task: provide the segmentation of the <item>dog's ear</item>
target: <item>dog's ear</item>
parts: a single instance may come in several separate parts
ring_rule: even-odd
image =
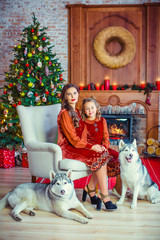
[[[50,183],[52,181],[56,174],[52,169],[49,174],[50,178]]]
[[[71,178],[72,170],[70,169],[69,169],[66,174],[67,175],[70,180]]]
[[[132,143],[133,144],[136,149],[137,147],[136,139],[134,139]]]
[[[119,143],[119,150],[121,150],[124,145],[125,144],[123,140],[121,139]]]

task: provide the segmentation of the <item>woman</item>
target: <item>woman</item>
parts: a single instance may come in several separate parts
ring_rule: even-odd
[[[76,108],[76,104],[78,100],[79,95],[79,91],[78,87],[72,84],[68,84],[63,87],[61,94],[62,108],[57,119],[58,125],[58,144],[62,150],[63,158],[72,158],[84,162],[87,166],[92,172],[89,184],[84,188],[83,192],[83,196],[82,200],[85,201],[87,194],[90,196],[91,202],[93,204],[97,204],[97,210],[101,210],[101,201],[103,201],[107,210],[113,210],[117,209],[117,206],[111,202],[108,192],[107,185],[107,179],[106,164],[111,158],[109,154],[107,149],[103,146],[98,144],[92,144],[87,142],[87,130],[85,124],[82,120],[79,112]],[[98,181],[101,194],[98,195],[98,200],[95,194],[95,188]]]

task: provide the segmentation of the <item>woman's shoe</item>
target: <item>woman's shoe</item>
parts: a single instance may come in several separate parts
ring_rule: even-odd
[[[106,210],[108,210],[112,211],[117,209],[117,206],[110,201],[107,201],[105,204],[103,200],[105,200],[103,199],[109,197],[109,195],[103,195],[101,192],[100,194],[101,198],[98,197],[97,200],[97,210],[101,211],[99,210],[101,210],[102,202],[103,202],[106,208]]]
[[[86,185],[87,189],[87,192],[84,188],[83,192],[82,201],[85,202],[87,197],[87,193],[88,194],[90,198],[91,204],[97,204],[97,196],[95,195],[91,197],[89,194],[92,192],[95,192],[95,190],[90,190],[88,186],[89,185]]]

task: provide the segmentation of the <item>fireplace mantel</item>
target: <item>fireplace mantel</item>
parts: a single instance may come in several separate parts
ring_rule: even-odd
[[[159,124],[159,91],[153,91],[151,94],[151,105],[149,105],[145,103],[146,97],[143,93],[136,90],[99,90],[81,90],[80,93],[78,105],[77,105],[79,109],[81,109],[82,101],[85,97],[86,98],[94,96],[100,105],[101,106],[111,105],[113,106],[117,105],[122,106],[126,106],[131,104],[132,103],[138,103],[143,105],[146,110],[146,118],[147,116],[146,123],[146,135],[151,128]],[[154,128],[150,133],[150,137],[153,137],[154,139],[158,139],[158,128]]]

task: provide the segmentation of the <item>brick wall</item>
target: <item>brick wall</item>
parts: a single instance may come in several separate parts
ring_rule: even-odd
[[[47,33],[50,38],[50,43],[56,46],[53,49],[60,61],[65,72],[64,77],[68,82],[68,17],[68,12],[66,8],[66,4],[134,4],[138,4],[154,2],[159,2],[159,0],[95,0],[81,0],[83,1],[72,0],[68,1],[64,0],[0,0],[0,31],[1,29],[0,36],[0,87],[4,86],[3,85],[5,76],[3,72],[8,71],[9,67],[10,61],[13,57],[12,50],[15,44],[17,44],[16,40],[20,40],[20,34],[25,27],[31,24],[32,20],[32,12],[34,12],[36,16],[42,27],[48,27]]]

